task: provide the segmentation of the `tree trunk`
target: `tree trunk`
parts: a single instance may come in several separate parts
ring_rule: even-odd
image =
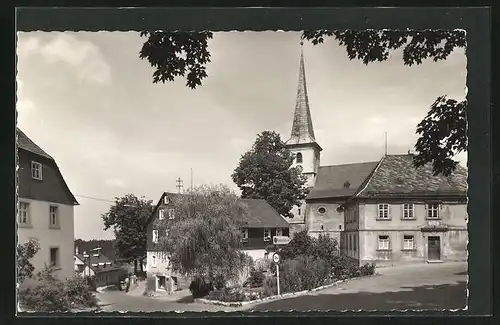
[[[143,267],[143,259],[140,259],[139,261],[140,269],[141,273],[144,272]]]
[[[137,263],[138,265],[137,261],[138,263],[137,259],[134,259],[134,274],[138,273],[137,272],[137,265],[138,267]]]

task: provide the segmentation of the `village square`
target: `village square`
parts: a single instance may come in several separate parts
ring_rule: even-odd
[[[465,98],[452,99],[465,88],[465,56],[461,42],[452,45],[454,50],[437,63],[426,54],[425,62],[410,68],[403,65],[405,52],[396,52],[384,62],[365,63],[348,59],[344,48],[332,36],[329,43],[314,45],[319,33],[181,33],[153,32],[138,36],[107,32],[99,35],[62,33],[24,33],[19,37],[18,124],[18,305],[19,311],[124,311],[137,312],[168,311],[453,310],[467,308],[467,242],[468,237]],[[72,75],[79,80],[63,82],[57,73],[37,90],[36,78],[58,64],[67,68],[61,75]],[[435,132],[449,109],[462,112],[452,130]],[[63,100],[46,95],[77,85],[82,88]],[[55,110],[71,103],[85,105],[88,111]],[[451,71],[457,71],[449,84],[438,78]],[[373,31],[360,31],[358,37],[372,37]],[[158,59],[158,53],[171,53],[168,59]],[[140,45],[127,53],[125,44]]]

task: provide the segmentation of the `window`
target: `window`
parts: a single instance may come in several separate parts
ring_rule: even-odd
[[[243,229],[241,230],[242,236],[242,241],[247,241],[248,239],[248,229]]]
[[[175,218],[174,210],[172,209],[168,209],[168,216],[169,220],[171,220]]]
[[[389,205],[387,204],[378,204],[378,219],[389,219]]]
[[[165,211],[162,209],[160,209],[159,212],[159,220],[163,220],[164,218]]]
[[[433,203],[427,205],[427,218],[430,219],[438,219],[439,217],[439,204],[435,203]]]
[[[301,213],[301,208],[298,208],[298,214],[300,217]]]
[[[53,267],[58,267],[59,265],[59,248],[55,247],[51,247],[53,248],[50,248],[50,266]]]
[[[344,188],[349,188],[350,186],[350,184],[347,180],[344,184]]]
[[[170,201],[168,197],[169,196],[164,196],[164,204],[167,205],[171,202]]]
[[[318,212],[319,214],[323,214],[326,213],[326,208],[324,207],[320,207],[319,209],[318,207]]]
[[[338,226],[339,230],[342,230],[342,225],[340,225]]]
[[[404,235],[403,245],[403,249],[406,250],[413,250],[414,248],[414,236],[412,235]]]
[[[28,225],[30,221],[29,218],[29,203],[24,202],[20,202],[19,205],[19,224],[22,225]]]
[[[383,235],[378,237],[378,249],[381,250],[389,250],[390,248],[390,244],[389,246],[390,241],[389,240],[389,236],[387,235]]]
[[[153,230],[152,235],[152,239],[153,243],[158,243],[158,230],[154,229],[156,230]]]
[[[352,238],[350,234],[348,236],[348,250],[351,250],[352,246]]]
[[[356,251],[357,249],[357,237],[358,236],[354,235],[353,242],[353,250]]]
[[[282,229],[278,228],[277,230],[276,228],[276,236],[283,236],[283,234]]]
[[[297,153],[296,158],[296,163],[299,164],[303,162],[303,158],[301,153],[299,153],[301,152]]]
[[[270,229],[264,229],[264,241],[269,241],[270,239]]]
[[[152,267],[156,267],[157,263],[156,265],[156,256],[152,256],[152,260],[151,258],[152,264],[151,262],[152,266]]]
[[[40,163],[32,161],[31,164],[31,169],[32,177],[33,179],[42,180],[42,166]]]
[[[58,216],[58,207],[56,206],[50,206],[49,211],[50,224],[50,228],[57,228],[59,227]]]
[[[414,217],[414,205],[412,204],[403,204],[403,219],[413,219]]]

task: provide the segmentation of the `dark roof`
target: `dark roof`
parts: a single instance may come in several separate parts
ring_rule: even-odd
[[[53,158],[37,145],[23,132],[18,128],[17,129],[18,143],[18,147],[25,150],[52,160],[54,160]]]
[[[427,164],[419,168],[414,167],[412,154],[406,155],[388,155],[384,156],[370,178],[357,194],[358,197],[367,197],[386,194],[407,195],[454,195],[465,196],[467,189],[467,170],[463,167],[458,165],[455,171],[448,177],[440,175],[434,176],[433,171],[432,164]]]
[[[249,212],[246,220],[248,228],[272,228],[276,227],[285,228],[289,227],[288,222],[270,205],[266,201],[262,199],[241,199],[248,206]],[[148,224],[152,222],[155,216],[158,209],[162,204],[163,198],[167,195],[173,198],[181,194],[174,193],[164,192],[161,197],[154,209],[152,214],[149,220],[148,219]]]
[[[363,163],[357,163],[337,165],[319,167],[315,186],[309,193],[306,199],[332,198],[339,197],[348,197],[354,195],[358,189],[375,168],[379,162],[365,162]],[[350,184],[346,184],[347,181]],[[346,185],[350,185],[347,188]]]
[[[251,228],[289,228],[289,223],[282,217],[279,214],[269,203],[262,199],[241,199],[248,207],[248,215],[246,221],[246,227]]]
[[[101,263],[112,262],[108,257],[102,254],[99,254],[99,257],[97,257],[93,256],[94,252],[90,252],[91,256],[91,264]],[[83,252],[80,254],[75,254],[80,260],[85,261],[84,255]],[[88,251],[87,253],[89,253]]]

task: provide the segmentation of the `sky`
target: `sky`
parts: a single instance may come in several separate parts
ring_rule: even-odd
[[[250,149],[258,133],[267,130],[275,130],[287,141],[291,131],[297,88],[300,54],[300,32],[217,32],[209,43],[211,62],[207,66],[208,76],[201,87],[193,90],[185,86],[185,78],[164,84],[152,84],[153,70],[147,61],[139,59],[139,52],[145,39],[135,32],[18,32],[18,125],[30,138],[55,159],[69,187],[80,203],[75,209],[75,238],[92,239],[112,239],[112,230],[104,231],[101,214],[107,212],[115,197],[130,193],[157,201],[164,191],[176,191],[176,180],[179,176],[189,187],[191,167],[193,171],[193,184],[225,184],[237,190],[230,176],[243,153]],[[314,46],[307,42],[303,46],[308,93],[316,139],[322,147],[321,165],[328,165],[379,160],[384,155],[385,137],[388,133],[388,154],[402,154],[413,148],[417,137],[415,129],[437,97],[443,95],[460,100],[466,96],[466,58],[464,50],[455,50],[447,60],[439,62],[426,61],[420,66],[404,67],[401,51],[393,52],[387,61],[365,65],[360,61],[348,59],[345,49],[332,39],[327,39],[323,44]],[[461,164],[466,165],[466,153],[457,157]]]

